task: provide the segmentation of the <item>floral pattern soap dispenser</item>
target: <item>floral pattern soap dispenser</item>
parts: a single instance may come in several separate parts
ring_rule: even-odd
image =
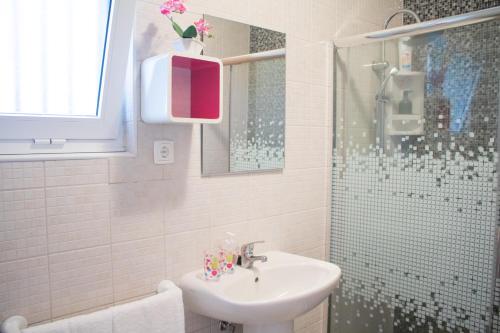
[[[226,273],[230,274],[234,272],[239,253],[239,247],[234,237],[234,233],[227,232],[227,237],[219,247],[214,251],[205,251],[204,258],[204,265],[203,276],[205,280],[218,280],[222,275]]]
[[[207,280],[218,280],[220,277],[222,273],[220,258],[219,254],[210,251],[206,251],[204,257],[204,278]]]
[[[233,233],[227,232],[227,236],[221,249],[221,252],[224,258],[224,262],[223,271],[225,273],[233,273],[235,268],[234,267],[236,264],[239,253],[239,247],[235,239],[235,235]]]

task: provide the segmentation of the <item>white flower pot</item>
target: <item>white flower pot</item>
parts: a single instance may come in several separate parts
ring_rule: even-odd
[[[202,42],[196,39],[192,38],[181,38],[174,40],[172,43],[173,48],[178,52],[182,52],[186,53],[199,55],[202,51],[205,46]]]

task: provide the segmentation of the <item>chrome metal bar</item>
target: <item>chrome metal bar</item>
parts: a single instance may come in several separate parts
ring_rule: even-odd
[[[279,49],[268,51],[266,51],[244,55],[224,58],[222,60],[223,65],[233,65],[237,64],[253,62],[277,58],[284,57],[286,56],[286,52],[285,48],[281,48],[283,49]]]
[[[338,47],[347,47],[371,43],[401,37],[418,35],[427,33],[437,31],[469,25],[494,20],[500,19],[500,6],[491,8],[454,16],[398,27],[385,30],[367,33],[335,40],[335,45]]]
[[[405,13],[406,14],[411,16],[415,19],[416,23],[421,23],[421,19],[419,17],[414,11],[407,9],[399,9],[392,14],[388,17],[386,19],[384,25],[384,30],[387,30],[390,23],[396,16],[401,14],[402,16],[402,21],[403,23]],[[383,41],[382,44],[382,61],[385,62],[386,60],[386,52],[385,41]]]
[[[421,23],[421,21],[417,14],[413,11],[408,9],[400,9],[396,11],[385,20],[384,26],[384,30],[386,30],[394,17],[400,14],[405,15],[403,14],[407,14],[413,17],[417,23]]]

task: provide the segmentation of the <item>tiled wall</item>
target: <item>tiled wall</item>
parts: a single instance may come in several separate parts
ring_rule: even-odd
[[[500,6],[500,0],[451,0],[431,1],[423,0],[402,0],[402,7],[415,11],[421,20],[424,21],[456,15],[468,13],[474,11],[485,9],[497,6]]]
[[[257,250],[278,249],[320,258],[325,256],[325,239],[329,200],[331,123],[328,48],[319,41],[381,28],[383,17],[399,3],[392,0],[362,1],[320,0],[190,0],[189,5],[192,12],[185,14],[181,20],[189,22],[205,13],[239,21],[287,33],[286,169],[281,173],[205,178],[200,177],[200,130],[198,126],[156,126],[139,123],[138,157],[80,161],[50,161],[0,164],[0,320],[15,314],[24,315],[33,323],[90,311],[150,294],[162,278],[177,280],[184,273],[200,267],[201,251],[218,243],[227,231],[234,231],[241,242],[263,238],[268,242]],[[137,65],[145,58],[169,50],[168,40],[174,37],[169,22],[158,13],[159,0],[138,1],[135,43]],[[175,141],[176,164],[171,165],[154,165],[152,156],[153,140],[166,139]],[[296,332],[322,332],[325,322],[322,306],[297,321]],[[210,332],[213,321],[187,313],[187,332]],[[139,82],[139,71],[136,65],[135,82]]]

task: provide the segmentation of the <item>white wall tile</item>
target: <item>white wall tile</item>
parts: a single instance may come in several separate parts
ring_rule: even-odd
[[[169,235],[166,236],[165,243],[166,274],[168,278],[178,282],[182,275],[191,271],[203,268],[203,259],[204,251],[210,248],[210,229],[203,229],[198,231],[193,231]]]
[[[323,247],[325,242],[324,226],[325,220],[325,209],[316,209],[289,214],[283,217],[284,222],[281,225],[280,233],[274,236],[279,239],[280,249],[297,254],[302,255],[308,251],[315,249],[319,246]]]
[[[310,83],[317,85],[328,86],[328,79],[329,75],[328,70],[328,43],[323,41],[320,42],[313,42],[308,44],[307,51],[307,69],[309,73],[310,79]]]
[[[311,112],[310,107],[312,102],[311,97],[312,88],[308,83],[297,81],[292,81],[288,80],[286,84],[286,103],[287,107],[286,116],[286,126],[304,126],[309,122]]]
[[[165,261],[164,236],[155,238],[151,238],[128,242],[123,243],[113,244],[112,249],[113,271],[114,301],[124,300],[151,293],[155,291],[159,283],[165,277]]]
[[[50,268],[50,275],[52,306],[52,313],[53,317],[59,317],[92,308],[113,303],[112,269],[111,254],[111,246],[102,246],[86,249],[54,254],[49,256]]]
[[[94,160],[72,160],[50,161],[45,161],[45,172],[46,186],[57,186],[78,185],[87,184],[108,183],[108,161],[105,159],[96,159]]]
[[[313,43],[311,42],[291,36],[287,36],[286,45],[286,76],[287,80],[308,83],[310,82],[310,74],[307,69],[309,60],[308,59],[308,46]]]
[[[324,154],[327,146],[327,140],[331,140],[331,138],[326,138],[327,132],[324,127],[312,126],[288,126],[285,139],[286,141],[287,153],[285,159],[285,164],[288,169],[303,169],[323,167],[326,165],[325,158],[328,156]]]
[[[160,236],[164,234],[164,204],[168,183],[164,181],[150,181],[145,182],[114,184],[110,184],[110,210],[111,236],[112,242],[120,242]]]
[[[20,315],[25,316],[30,323],[40,322],[51,318],[50,303],[48,262],[47,257],[37,257],[24,260],[9,262],[0,264],[0,322],[12,315]]]
[[[164,200],[165,210],[165,232],[169,234],[206,228],[210,226],[210,204],[211,192],[209,182],[203,181],[199,179],[188,179],[183,181],[171,181],[168,187],[167,195]]]
[[[252,241],[256,240],[253,236],[252,227],[249,222],[243,222],[241,223],[237,223],[219,226],[211,228],[210,236],[211,244],[210,249],[214,250],[224,245],[224,241],[230,237],[228,233],[232,234],[234,239],[236,243],[240,245]]]
[[[249,220],[282,214],[284,214],[290,207],[288,204],[288,198],[293,194],[287,191],[287,184],[284,183],[284,177],[280,174],[279,176],[267,175],[258,178],[250,179],[249,212]]]
[[[293,36],[302,39],[308,39],[311,35],[312,9],[312,4],[315,0],[287,0],[285,5],[286,15],[286,32],[288,36]]]
[[[248,219],[249,209],[249,199],[250,195],[249,191],[249,177],[245,175],[241,176],[237,176],[216,179],[212,179],[213,185],[208,196],[210,205],[211,226],[218,226],[236,223],[245,221]]]
[[[46,192],[47,208],[48,240],[49,253],[51,253],[95,246],[101,245],[109,243],[110,239],[109,204],[109,186],[107,185],[93,185],[62,187],[47,188]]]
[[[201,175],[201,147],[200,126],[194,125],[164,125],[165,139],[174,142],[175,154],[175,163],[166,165],[164,171],[164,178],[167,179],[178,180],[193,177],[199,178]]]
[[[334,18],[333,14],[335,10],[335,1],[322,1],[316,0],[311,2],[311,11],[313,14],[313,18],[311,22],[310,36],[310,40],[315,41],[324,41],[333,39],[336,29],[336,21]]]
[[[47,240],[45,210],[45,194],[44,189],[30,189],[32,190],[0,191],[0,262],[32,257],[36,257],[47,253]]]
[[[200,14],[206,14],[215,16],[227,19],[235,20],[240,22],[249,23],[250,20],[248,16],[248,8],[252,5],[251,1],[245,0],[241,0],[235,4],[233,0],[190,0],[188,10]]]
[[[329,108],[328,101],[329,96],[332,92],[332,88],[327,86],[321,85],[312,84],[310,87],[310,111],[308,114],[308,120],[307,125],[316,127],[323,126],[328,126],[328,114],[332,114],[332,110],[333,109]]]
[[[44,187],[44,167],[43,162],[5,162],[0,164],[0,190],[22,189],[29,188]]]
[[[164,165],[158,165],[154,164],[153,145],[154,140],[159,140],[163,139],[163,129],[159,126],[147,126],[141,122],[138,123],[138,151],[136,157],[129,157],[109,158],[109,182],[114,183],[135,182],[140,181],[161,180],[165,169]]]
[[[275,0],[271,1],[265,0],[253,0],[249,2],[248,11],[248,21],[257,26],[277,31],[285,32],[286,28],[286,0]]]

